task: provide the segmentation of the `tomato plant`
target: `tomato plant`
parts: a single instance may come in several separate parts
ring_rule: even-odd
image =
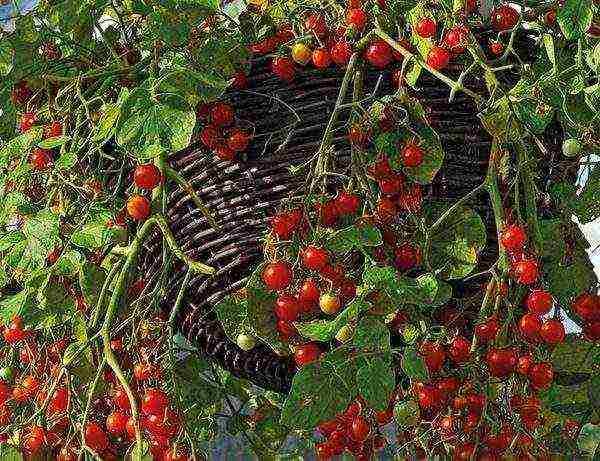
[[[503,1],[479,10],[477,2],[335,1],[327,4],[254,0],[250,2],[87,0],[0,2],[0,114],[0,325],[0,459],[210,460],[212,448],[235,436],[259,457],[305,456],[314,451],[323,460],[349,452],[358,459],[383,457],[458,459],[593,459],[600,449],[599,377],[600,299],[585,240],[571,218],[588,225],[600,218],[599,117],[600,13],[597,1],[526,2],[518,7]],[[172,154],[194,147],[225,168],[237,168],[254,158],[265,135],[235,105],[245,97],[268,97],[279,103],[279,89],[299,95],[322,77],[339,92],[321,134],[294,173],[303,175],[304,187],[277,205],[263,236],[264,255],[242,287],[212,305],[237,361],[256,360],[271,349],[293,378],[286,394],[263,390],[231,374],[203,353],[209,348],[181,335],[180,314],[190,277],[219,277],[219,269],[192,258],[173,233],[169,197],[179,189],[202,219],[218,233],[219,219],[171,161]],[[472,146],[490,148],[486,159],[475,159],[481,181],[460,197],[440,195],[470,159]],[[463,116],[485,131],[485,141],[465,135],[464,152],[447,155],[446,142]],[[164,245],[156,273],[146,274],[137,265],[155,234]],[[459,107],[456,120],[439,120],[439,106]],[[224,340],[220,331],[206,333],[214,356]],[[269,96],[253,91],[258,80],[278,90]],[[187,272],[176,287],[166,286],[180,266]],[[174,305],[163,306],[168,287],[180,293]],[[378,81],[372,94],[364,91],[367,79]],[[338,161],[340,149],[348,154],[347,166]],[[292,434],[298,442],[291,450],[286,442]],[[435,97],[422,91],[435,85]]]

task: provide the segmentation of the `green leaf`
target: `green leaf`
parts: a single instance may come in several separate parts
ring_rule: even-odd
[[[407,376],[412,379],[418,381],[428,381],[428,371],[423,359],[414,348],[410,347],[405,349],[402,357],[401,364],[402,369]]]
[[[600,216],[600,165],[595,165],[589,172],[589,174],[583,188],[572,205],[575,213],[579,219],[580,223],[587,224],[599,218]]]
[[[579,449],[582,453],[590,458],[595,458],[594,457],[598,451],[598,447],[600,444],[600,426],[594,424],[588,423],[581,428],[577,441],[577,445]]]
[[[518,140],[520,129],[518,123],[512,113],[507,96],[504,96],[491,105],[484,111],[480,114],[480,118],[483,125],[493,138],[497,138],[502,143]]]
[[[478,256],[485,246],[487,237],[485,226],[480,216],[475,212],[467,208],[463,208],[450,216],[436,233],[431,236],[431,249],[430,260],[433,267],[441,271],[442,276],[447,279],[462,278],[471,273],[478,263]],[[432,222],[443,213],[443,206],[433,208]]]
[[[359,249],[364,247],[379,246],[382,242],[382,236],[380,231],[373,226],[367,225],[362,225],[358,227],[354,225],[336,232],[328,240],[325,246],[335,253],[346,253],[355,248]]]
[[[102,143],[108,140],[115,134],[118,120],[121,113],[122,106],[127,100],[129,96],[129,90],[126,88],[122,88],[116,103],[112,104],[106,104],[102,110],[102,114],[95,127],[94,128],[92,140],[95,142]]]
[[[11,44],[8,40],[3,39],[0,43],[0,76],[7,76],[12,71],[14,63],[14,59],[15,51]]]
[[[137,443],[134,443],[131,447],[128,454],[127,459],[139,461],[152,461],[154,458],[150,451],[150,446],[147,441],[142,439],[141,447],[138,447]]]
[[[517,117],[521,124],[535,134],[542,134],[546,129],[553,119],[555,112],[553,108],[539,101],[540,100],[525,98],[527,99],[520,99],[513,102],[513,106]]]
[[[419,167],[405,168],[405,172],[408,177],[421,184],[428,184],[432,182],[435,176],[443,164],[444,154],[439,136],[433,129],[428,126],[422,125],[418,125],[415,130],[418,136],[417,143],[424,153],[423,160]]]
[[[0,166],[8,166],[13,159],[21,157],[25,151],[29,151],[31,147],[41,139],[43,134],[43,127],[33,127],[26,132],[12,139],[0,148]]]
[[[549,61],[553,64],[553,69],[556,73],[556,59],[555,46],[553,36],[546,32],[543,36],[543,41],[546,52],[548,56]]]
[[[38,327],[49,327],[57,325],[63,320],[65,315],[74,313],[75,309],[75,303],[73,298],[63,284],[53,283],[49,277],[43,287],[39,290],[37,299],[39,303],[36,315],[36,322]]]
[[[330,340],[335,337],[336,332],[334,330],[336,324],[335,320],[315,320],[308,322],[294,322],[294,326],[300,335],[313,341],[318,341],[325,342]]]
[[[109,228],[106,223],[113,217],[109,212],[101,212],[87,223],[73,233],[70,241],[75,245],[83,248],[92,249],[101,248],[118,239],[120,235],[124,234],[123,230],[116,227]]]
[[[96,306],[100,292],[107,276],[106,272],[97,266],[86,262],[81,268],[79,272],[79,283],[82,294],[87,305],[91,307]]]
[[[594,374],[598,366],[600,366],[600,346],[592,342],[585,341],[569,335],[565,341],[556,345],[552,352],[551,359],[554,370],[559,373],[569,372],[570,373],[585,373]]]
[[[72,152],[63,152],[57,159],[54,163],[55,169],[62,170],[67,170],[71,168],[76,165],[78,159],[76,154]]]
[[[576,254],[570,257],[544,262],[543,269],[543,282],[546,287],[561,304],[565,306],[570,305],[571,300],[583,292],[587,291],[597,283],[597,277],[592,263],[584,250],[576,250]]]
[[[426,59],[430,49],[434,46],[431,40],[420,37],[415,31],[416,24],[424,17],[433,17],[430,11],[423,3],[419,2],[416,6],[407,13],[406,17],[411,26],[412,33],[411,36],[411,40],[417,49],[422,58]]]
[[[420,410],[419,406],[417,402],[413,400],[406,400],[397,402],[394,407],[394,419],[398,426],[402,428],[406,428],[414,426],[420,423]]]
[[[413,304],[428,307],[437,307],[446,303],[450,298],[452,294],[452,289],[450,285],[437,279],[434,274],[424,274],[414,279],[398,275],[392,267],[367,266],[363,272],[363,284],[371,290],[382,289],[398,303],[403,304]]]
[[[600,375],[597,374],[591,378],[587,384],[588,398],[592,407],[594,407],[597,411],[600,407]]]
[[[332,340],[341,328],[357,317],[361,313],[369,310],[372,306],[360,298],[356,298],[333,320],[316,320],[308,322],[293,322],[300,335],[314,341],[320,341],[324,342]]]
[[[59,258],[53,266],[52,269],[53,274],[56,275],[71,277],[76,277],[81,267],[85,260],[85,257],[79,252],[74,250],[70,250],[65,252],[61,254]]]
[[[380,411],[384,410],[388,407],[392,393],[395,387],[395,376],[392,361],[389,329],[382,321],[371,317],[366,317],[359,322],[353,340],[353,345],[362,352],[356,358],[357,374],[357,384],[360,395],[366,399],[370,407]]]
[[[374,288],[377,287],[388,286],[395,283],[398,277],[398,275],[394,268],[390,266],[367,266],[363,272],[362,279],[363,284]]]
[[[284,404],[281,415],[281,424],[293,429],[313,430],[316,425],[325,421],[332,419],[339,413],[345,410],[356,395],[356,367],[353,360],[349,357],[347,351],[338,349],[323,355],[321,359],[302,367],[294,376],[290,392]]]
[[[25,238],[21,232],[16,231],[14,232],[9,232],[4,234],[0,236],[0,252],[4,252],[8,250],[18,243],[22,242]]]
[[[186,408],[191,413],[189,424],[193,425],[194,420],[203,416],[208,407],[218,402],[222,399],[222,394],[220,389],[216,386],[210,383],[203,377],[207,367],[205,362],[199,357],[195,355],[191,355],[175,364],[174,369],[180,395],[178,395],[182,408]]]
[[[5,324],[11,320],[13,316],[17,315],[23,318],[27,323],[28,317],[26,314],[30,314],[33,309],[34,303],[34,298],[33,293],[29,290],[25,289],[14,295],[8,296],[4,298],[0,301],[0,318],[3,324]]]
[[[46,139],[38,143],[38,147],[45,149],[52,149],[63,145],[71,139],[71,136],[59,136]]]
[[[405,94],[395,98],[383,98],[387,103],[405,110],[408,116],[407,127],[401,127],[395,134],[397,141],[394,145],[394,148],[387,151],[391,166],[394,170],[403,172],[407,177],[420,184],[430,184],[443,164],[444,153],[439,136],[428,124],[423,106],[416,100]],[[405,167],[401,153],[404,147],[410,143],[416,143],[423,152],[423,161],[418,167]]]
[[[593,17],[592,3],[588,0],[565,0],[563,5],[557,11],[557,21],[564,35],[567,40],[574,40],[582,37],[591,25]]]
[[[116,138],[118,144],[133,151],[136,155],[142,155],[148,146],[159,144],[168,152],[176,152],[185,148],[190,144],[192,134],[196,121],[195,111],[191,110],[187,104],[179,95],[169,95],[157,100],[153,99],[148,92],[142,89],[138,89],[128,98],[118,123]]]
[[[47,210],[44,210],[33,216],[28,218],[23,226],[23,233],[26,239],[14,246],[6,258],[7,264],[13,268],[23,271],[25,275],[34,271],[44,266],[48,254],[55,248],[61,245],[59,233],[59,223],[58,216]]]

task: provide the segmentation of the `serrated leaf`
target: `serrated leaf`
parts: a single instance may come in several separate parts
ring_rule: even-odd
[[[394,283],[397,279],[398,275],[394,268],[390,266],[367,266],[363,272],[362,277],[362,282],[367,285],[371,287],[375,287],[386,286]]]
[[[212,405],[221,400],[223,395],[220,389],[206,380],[203,374],[207,369],[206,362],[196,355],[191,355],[175,364],[174,370],[180,392],[177,396],[180,400],[182,407],[188,409],[189,418],[186,422],[193,427],[195,420],[200,418],[207,410]]]
[[[592,3],[588,0],[565,0],[561,7],[557,9],[557,21],[564,35],[567,40],[574,40],[583,36],[592,23],[593,17]]]
[[[538,100],[532,99],[522,99],[514,102],[513,105],[517,118],[521,124],[535,134],[542,134],[553,120],[555,112],[553,108],[542,103]]]
[[[480,216],[472,210],[463,208],[448,218],[441,227],[431,238],[431,248],[430,261],[433,268],[440,271],[443,277],[447,279],[461,278],[471,273],[478,263],[478,256],[485,246],[487,237],[485,226]],[[440,216],[443,208],[437,207],[433,209],[433,218]]]
[[[52,271],[54,275],[72,277],[76,276],[85,260],[85,257],[79,252],[74,250],[70,250],[65,252],[61,254],[59,258],[52,267]]]
[[[395,135],[396,142],[393,150],[387,151],[390,161],[390,165],[395,171],[402,172],[410,179],[421,184],[430,184],[443,164],[444,153],[439,136],[428,124],[423,107],[418,101],[406,95],[401,96],[384,100],[406,111],[407,115],[407,126],[399,128]],[[423,152],[422,164],[416,167],[405,167],[401,153],[405,146],[413,143],[417,144]]]
[[[115,133],[117,121],[121,113],[121,106],[118,104],[109,104],[104,107],[102,114],[95,127],[92,140],[95,142],[102,143],[111,138]]]
[[[513,115],[509,105],[508,97],[504,96],[491,105],[479,115],[484,128],[488,131],[493,138],[497,139],[501,142],[510,142],[518,139],[519,135],[519,126],[517,121]]]
[[[433,45],[432,41],[421,37],[415,32],[415,25],[424,17],[433,17],[430,11],[423,3],[419,2],[416,6],[407,13],[406,17],[411,26],[412,33],[411,38],[412,43],[415,45],[422,58],[426,58]]]
[[[109,243],[119,235],[120,231],[116,228],[108,228],[105,222],[92,221],[84,225],[72,234],[71,241],[74,245],[84,248],[93,249],[101,248]]]
[[[428,381],[428,371],[425,363],[423,359],[413,347],[407,347],[402,356],[401,365],[402,369],[407,376],[413,380],[420,381]]]
[[[555,259],[544,263],[543,268],[543,284],[563,306],[569,306],[572,299],[582,293],[587,291],[596,284],[598,280],[591,262],[587,254],[584,250],[576,250],[575,255],[559,259]]]
[[[0,166],[7,166],[15,158],[19,157],[41,139],[43,134],[43,127],[33,127],[21,135],[20,135],[12,139],[0,148]]]
[[[235,293],[227,297],[215,306],[215,312],[227,335],[234,343],[240,334],[250,334],[258,338],[278,353],[285,353],[289,351],[287,345],[281,341],[276,326],[277,321],[273,309],[277,293],[267,291],[260,280],[260,275],[263,266],[259,265],[249,280],[243,295]]]
[[[580,222],[584,224],[590,223],[600,217],[600,165],[595,165],[590,171],[586,181],[582,189],[575,200],[572,204],[573,209]]]
[[[25,319],[28,317],[25,315],[30,313],[34,304],[34,298],[33,293],[29,290],[25,289],[14,295],[4,297],[0,302],[0,318],[3,324],[5,324],[11,320],[13,316],[17,315]]]
[[[392,364],[389,329],[382,321],[371,317],[365,317],[358,325],[353,340],[353,345],[362,352],[356,358],[357,374],[357,385],[360,395],[366,399],[370,407],[378,411],[385,410],[389,405],[391,395],[395,387],[395,376]]]
[[[313,430],[315,426],[322,422],[332,419],[339,413],[345,410],[356,394],[356,366],[346,351],[338,349],[323,355],[321,359],[303,366],[294,376],[290,392],[284,404],[281,415],[281,424],[293,429]]]
[[[360,313],[364,312],[370,309],[372,306],[360,298],[356,298],[333,320],[316,320],[308,322],[294,322],[294,325],[300,335],[314,341],[320,341],[324,342],[332,340],[341,328],[358,317]]]

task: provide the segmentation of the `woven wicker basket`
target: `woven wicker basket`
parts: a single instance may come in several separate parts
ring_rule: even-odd
[[[216,277],[194,277],[188,285],[177,321],[183,334],[194,343],[209,357],[236,375],[268,389],[285,393],[289,388],[294,369],[290,359],[277,356],[264,345],[247,352],[242,351],[225,336],[211,308],[228,294],[244,286],[245,279],[262,255],[261,240],[271,215],[283,198],[297,194],[303,178],[290,176],[288,166],[301,164],[316,151],[337,96],[344,71],[333,68],[325,72],[304,71],[292,85],[283,84],[270,73],[267,59],[254,60],[249,79],[249,90],[229,94],[239,119],[251,122],[255,129],[255,137],[246,162],[234,163],[219,160],[213,153],[195,146],[171,156],[171,165],[190,181],[201,198],[214,211],[222,229],[214,230],[182,189],[170,185],[168,218],[176,239],[190,257],[206,262],[218,269]],[[432,125],[440,135],[445,153],[444,165],[427,191],[429,197],[450,202],[465,194],[483,181],[492,139],[482,128],[470,99],[459,94],[452,103],[448,103],[448,88],[428,75],[423,75],[417,97],[427,108]],[[149,243],[140,265],[150,281],[159,273],[161,262],[161,240],[157,234]],[[485,198],[471,204],[481,215],[490,230],[486,250],[482,256],[483,264],[494,260],[495,234],[491,209]],[[185,267],[177,267],[169,281],[170,290],[164,300],[164,310],[172,309],[185,272]],[[349,147],[343,135],[346,130],[338,130],[335,140],[337,162],[343,164],[349,160]],[[553,124],[544,140],[551,151],[558,152],[559,130]],[[381,73],[369,70],[365,76],[365,91],[374,90]],[[386,75],[379,89],[381,95],[393,92]],[[467,84],[484,94],[484,82],[475,78]],[[469,286],[458,284],[455,288],[455,297],[469,290]],[[349,114],[343,114],[339,124],[345,123]]]

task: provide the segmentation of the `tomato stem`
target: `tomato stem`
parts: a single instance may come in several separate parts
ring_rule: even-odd
[[[463,87],[460,83],[455,81],[449,77],[428,65],[419,57],[406,49],[393,39],[386,33],[380,29],[376,29],[375,34],[385,41],[394,49],[408,59],[413,59],[424,69],[449,86],[454,93],[463,92],[475,100],[479,104],[484,103],[484,98],[480,95],[467,88]]]

